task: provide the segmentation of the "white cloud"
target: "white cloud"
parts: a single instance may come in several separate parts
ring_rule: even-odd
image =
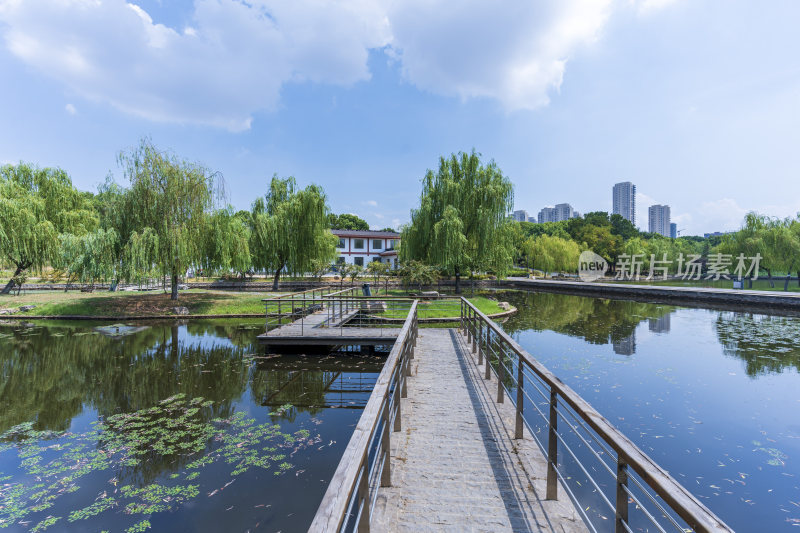
[[[2,36],[8,49],[22,61],[59,80],[84,97],[109,103],[122,110],[151,120],[209,124],[237,131],[249,128],[253,111],[275,109],[282,86],[287,82],[305,80],[346,85],[370,78],[366,63],[368,49],[385,45],[389,35],[385,16],[369,1],[345,1],[299,0],[294,2],[219,0],[195,0],[192,27],[181,32],[154,22],[141,7],[118,0],[42,0],[38,1],[0,0],[0,22],[6,26]]]
[[[719,199],[719,200],[703,202],[700,211],[699,215],[701,226],[705,228],[704,233],[718,231],[731,231],[739,228],[748,210],[740,206],[734,199],[728,198]]]
[[[465,0],[454,6],[450,0],[406,0],[392,4],[388,11],[394,39],[391,45],[400,61],[406,78],[419,87],[436,93],[466,98],[485,97],[497,99],[508,109],[534,109],[548,104],[550,91],[560,89],[567,60],[580,47],[596,39],[610,12],[611,0],[557,0],[530,2],[487,2],[483,0]]]
[[[66,103],[65,108],[66,112],[71,115],[76,115],[77,111],[74,105],[70,103]]]
[[[377,207],[378,204],[377,201],[373,200],[369,200],[361,203],[364,205],[369,205],[367,206]]]
[[[539,0],[535,2],[463,0],[455,6],[449,0],[195,0],[189,24],[177,30],[156,22],[142,7],[122,0],[0,0],[0,31],[6,46],[17,58],[61,82],[83,97],[108,103],[121,110],[150,120],[206,124],[238,131],[249,129],[255,111],[276,109],[282,88],[288,83],[305,81],[346,86],[371,78],[367,63],[370,50],[382,49],[397,64],[408,81],[423,90],[463,99],[486,98],[498,100],[507,110],[534,109],[548,104],[551,95],[559,90],[569,58],[598,38],[612,11],[626,5],[618,0]],[[634,9],[651,10],[672,0],[637,0]]]
[[[636,6],[640,14],[649,14],[651,13],[667,7],[675,3],[680,0],[631,0],[631,3]]]

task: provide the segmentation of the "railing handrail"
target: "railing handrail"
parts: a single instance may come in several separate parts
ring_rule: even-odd
[[[339,531],[347,517],[351,501],[358,488],[357,484],[362,476],[368,476],[369,467],[363,468],[368,458],[369,448],[389,398],[389,392],[395,372],[401,372],[398,368],[407,343],[415,341],[417,333],[416,317],[417,301],[414,300],[403,326],[400,331],[354,431],[322,500],[309,530],[311,532],[326,532]],[[399,380],[394,387],[400,387]],[[400,416],[399,410],[395,416]]]
[[[310,289],[304,291],[292,292],[271,297],[260,300],[263,302],[269,302],[292,297],[305,294],[310,292],[321,291],[332,288],[331,286],[327,286],[323,287],[318,287]]]
[[[666,502],[690,527],[700,532],[729,532],[733,530],[728,526],[665,470],[642,451],[626,436],[615,427],[578,394],[534,358],[486,315],[465,298],[461,297],[462,302],[503,341],[516,353],[520,360],[532,369],[540,379],[548,385],[613,449],[623,458],[625,463],[634,469],[654,492]]]

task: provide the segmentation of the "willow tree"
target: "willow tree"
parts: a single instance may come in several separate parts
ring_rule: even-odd
[[[60,256],[53,264],[64,269],[70,279],[77,279],[83,283],[88,282],[93,287],[96,281],[112,279],[115,273],[116,260],[115,249],[118,239],[116,232],[112,229],[107,230],[101,229],[79,236],[71,234],[65,234],[61,236]]]
[[[233,271],[243,275],[249,271],[252,265],[249,246],[250,232],[249,226],[250,218],[248,211],[234,213],[231,206],[214,212],[211,216],[207,217],[204,243],[205,249],[200,263],[206,270],[214,270]]]
[[[181,160],[171,153],[159,151],[149,139],[143,139],[138,147],[129,152],[120,154],[119,161],[130,184],[123,202],[131,234],[143,235],[150,234],[147,245],[157,244],[156,262],[162,273],[169,276],[171,281],[171,299],[178,300],[178,279],[190,266],[199,262],[202,251],[204,220],[210,213],[216,201],[223,196],[222,179],[201,165]]]
[[[98,218],[91,205],[91,194],[78,191],[65,171],[51,168],[41,169],[22,163],[16,166],[8,165],[0,167],[0,255],[16,269],[12,278],[0,292],[5,295],[11,291],[14,281],[30,269],[39,270],[55,258],[59,248],[59,235],[66,233],[82,235],[95,229],[98,223]]]
[[[324,192],[321,187],[312,184],[301,190],[297,189],[295,179],[291,177],[283,179],[273,175],[267,195],[254,201],[252,208],[250,250],[254,267],[274,272],[273,290],[277,290],[281,273],[285,270],[293,274],[304,273],[314,270],[315,260],[331,262],[335,258],[337,240],[328,229],[328,216],[329,210]]]
[[[431,265],[436,265],[456,278],[456,292],[460,292],[460,276],[490,270],[503,274],[509,267],[513,259],[513,246],[511,228],[506,214],[513,208],[513,190],[511,182],[492,161],[485,165],[481,163],[479,154],[473,150],[470,154],[462,153],[440,158],[438,172],[428,170],[424,178],[419,208],[411,211],[411,222],[403,231],[400,255],[403,260],[419,260]]]

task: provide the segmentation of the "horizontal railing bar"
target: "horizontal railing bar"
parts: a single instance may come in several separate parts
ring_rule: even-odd
[[[630,491],[629,487],[622,485],[623,491],[636,503],[638,507],[656,528],[662,533],[666,533],[666,531],[660,524],[652,515],[639,499]]]
[[[570,454],[580,468],[595,488],[602,498],[612,511],[615,511],[615,506],[608,498],[589,472],[586,469],[583,464],[566,442],[560,433],[556,432],[556,437],[562,444]]]
[[[491,331],[502,339],[519,357],[529,367],[559,396],[605,441],[613,448],[624,463],[628,465],[692,528],[699,531],[708,531],[731,532],[730,528],[667,472],[641,450],[627,437],[618,430],[587,402],[549,370],[536,360],[483,312],[462,296],[462,301]]]
[[[683,529],[674,519],[671,515],[649,492],[636,478],[632,476],[628,476],[629,480],[634,482],[639,488],[644,495],[659,509],[663,516],[667,517],[674,527],[675,527],[679,530]]]

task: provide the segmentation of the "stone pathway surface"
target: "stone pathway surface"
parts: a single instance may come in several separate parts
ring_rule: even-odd
[[[372,519],[373,531],[423,532],[427,531],[490,532],[510,531],[583,532],[586,528],[562,488],[559,501],[544,501],[546,461],[528,432],[523,440],[512,440],[514,427],[514,407],[507,398],[504,404],[496,404],[497,381],[494,375],[491,381],[484,380],[476,358],[469,350],[465,338],[456,329],[421,329],[408,387],[408,399],[403,401],[403,431],[392,435],[392,487],[380,488]]]

